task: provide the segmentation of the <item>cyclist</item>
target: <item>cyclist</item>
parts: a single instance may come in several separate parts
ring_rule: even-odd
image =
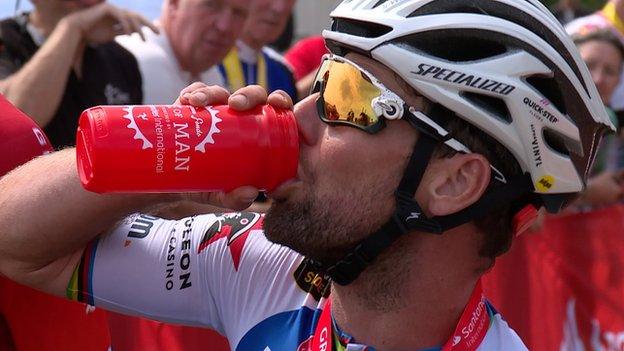
[[[77,181],[73,151],[60,152],[27,165],[0,182],[0,271],[11,278],[44,290],[119,311],[188,324],[208,326],[226,335],[235,350],[401,350],[414,349],[471,350],[525,350],[524,344],[483,296],[479,279],[542,206],[555,213],[582,191],[602,133],[612,128],[590,76],[573,44],[553,16],[536,0],[406,1],[345,0],[334,10],[332,30],[323,33],[333,55],[323,60],[311,95],[294,108],[300,131],[300,164],[297,178],[271,192],[274,203],[265,218],[255,213],[212,214],[171,221],[133,212],[149,213],[150,206],[179,199],[178,195],[95,195],[84,192]],[[283,109],[293,105],[283,91],[268,96],[261,87],[246,87],[229,97],[226,91],[196,83],[181,92],[180,104],[229,103],[233,109],[244,110],[267,102]],[[195,197],[220,206],[244,208],[257,196],[257,190],[244,186],[229,194],[213,193]]]

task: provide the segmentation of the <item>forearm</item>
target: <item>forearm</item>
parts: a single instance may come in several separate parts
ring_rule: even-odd
[[[19,71],[0,82],[0,90],[6,98],[32,118],[43,128],[50,122],[60,103],[66,87],[70,73],[76,59],[79,49],[83,45],[80,31],[74,30],[69,21],[62,20],[43,45],[36,53]]]
[[[68,269],[73,269],[72,259],[91,240],[108,229],[118,221],[129,214],[146,208],[168,198],[164,195],[100,195],[87,192],[81,186],[77,175],[74,149],[68,149],[35,160],[12,172],[0,180],[0,272],[21,283],[45,289],[46,279],[54,279]],[[54,265],[58,268],[55,272],[49,272],[48,267]]]

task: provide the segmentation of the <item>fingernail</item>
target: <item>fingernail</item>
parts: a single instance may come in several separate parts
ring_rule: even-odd
[[[247,97],[245,95],[239,94],[237,94],[230,97],[231,101],[230,102],[234,104],[242,105],[246,105],[248,101]]]
[[[208,98],[206,94],[203,92],[195,92],[193,95],[195,99],[199,101],[201,103],[206,103]]]
[[[250,191],[246,190],[242,195],[241,193],[241,198],[246,202],[253,202],[258,196],[258,192],[254,190],[255,191]]]
[[[191,98],[191,94],[189,93],[184,93],[182,96],[183,99],[189,100]]]
[[[288,100],[285,96],[280,94],[281,102],[286,105],[287,103],[288,105]]]

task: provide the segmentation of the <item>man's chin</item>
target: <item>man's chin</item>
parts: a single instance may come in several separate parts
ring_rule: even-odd
[[[265,216],[263,229],[268,240],[287,247],[308,258],[316,260],[325,264],[332,264],[342,258],[356,246],[358,242],[347,242],[352,238],[359,237],[353,234],[352,229],[338,218],[333,207],[326,204],[321,205],[315,202],[313,195],[305,192],[299,192],[294,196],[290,196],[280,199],[275,199]]]

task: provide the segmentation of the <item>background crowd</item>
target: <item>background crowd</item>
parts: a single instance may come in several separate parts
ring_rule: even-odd
[[[74,145],[78,116],[87,107],[109,104],[167,104],[176,100],[180,91],[192,82],[199,81],[234,91],[246,85],[259,84],[269,91],[284,90],[296,101],[306,96],[322,57],[327,52],[320,34],[294,39],[298,18],[292,16],[296,0],[163,0],[159,19],[153,19],[102,0],[31,0],[32,10],[9,16],[0,22],[0,93],[33,120],[45,133],[55,149]],[[588,1],[562,0],[548,3],[556,17],[563,23],[579,49],[618,132],[605,140],[586,191],[563,217],[545,218],[528,234],[520,238],[510,254],[497,265],[487,284],[495,302],[532,350],[624,350],[624,309],[621,278],[624,261],[619,251],[624,241],[624,211],[620,204],[624,198],[624,84],[624,0]],[[0,350],[124,350],[228,350],[225,340],[211,331],[163,324],[109,313],[44,295],[6,280],[0,280]],[[535,320],[543,320],[552,329],[534,328]],[[530,306],[529,311],[519,307],[519,301]],[[542,306],[554,304],[563,307],[550,309]],[[590,245],[591,240],[602,241],[600,246]]]

